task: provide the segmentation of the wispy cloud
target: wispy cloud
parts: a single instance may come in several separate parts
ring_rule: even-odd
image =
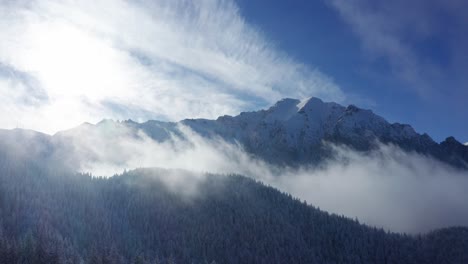
[[[435,0],[396,1],[342,0],[334,0],[329,3],[333,6],[361,40],[364,52],[374,61],[381,59],[389,64],[389,71],[384,75],[396,76],[407,87],[416,91],[419,96],[426,99],[440,98],[442,95],[457,103],[462,103],[459,98],[468,96],[465,88],[468,83],[465,72],[468,68],[466,47],[468,43],[466,35],[468,28],[468,20],[465,13],[468,8],[466,1],[454,0],[445,1]]]
[[[23,126],[49,132],[73,126],[84,121],[95,122],[104,117],[141,120],[153,118],[175,120],[191,117],[214,117],[224,114],[231,114],[269,104],[283,97],[304,97],[312,95],[338,101],[344,98],[340,88],[327,76],[309,65],[305,65],[292,59],[272,45],[268,39],[245,21],[234,2],[226,0],[178,1],[64,1],[44,0],[34,1],[5,2],[0,8],[0,72],[0,90],[1,94],[0,119],[1,127]],[[21,72],[22,76],[5,73],[5,69]],[[29,98],[19,104],[18,98]],[[25,76],[34,82],[25,81]]]

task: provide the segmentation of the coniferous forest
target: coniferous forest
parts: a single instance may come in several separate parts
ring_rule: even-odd
[[[157,169],[138,169],[108,178],[73,173],[32,162],[1,158],[0,169],[0,263],[7,263],[468,263],[468,228],[449,228],[418,236],[393,233],[361,224],[356,220],[330,214],[254,180],[238,175],[194,175],[180,176],[189,172]],[[165,179],[179,176],[179,182],[169,182]]]

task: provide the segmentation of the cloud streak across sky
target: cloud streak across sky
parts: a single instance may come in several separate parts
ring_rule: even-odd
[[[45,0],[41,1],[3,1],[0,10],[0,93],[1,97],[0,112],[1,127],[8,128],[19,126],[50,133],[79,124],[85,121],[96,122],[103,118],[146,120],[151,119],[174,120],[193,117],[213,118],[225,114],[231,114],[268,105],[283,97],[307,97],[312,95],[335,101],[345,100],[343,93],[330,77],[316,69],[294,60],[278,49],[256,28],[246,23],[234,2],[226,0],[178,1],[64,1]]]
[[[389,1],[352,0],[333,0],[327,3],[335,9],[360,39],[363,51],[371,61],[376,62],[383,60],[389,65],[384,75],[393,75],[403,82],[408,89],[416,92],[418,96],[427,99],[439,99],[443,96],[463,107],[468,96],[466,71],[468,70],[468,54],[466,50],[468,39],[466,33],[468,29],[468,20],[466,14],[468,3],[462,0],[415,0],[410,2],[402,0]]]

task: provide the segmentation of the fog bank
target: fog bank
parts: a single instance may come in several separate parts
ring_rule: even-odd
[[[358,219],[362,222],[395,231],[408,232],[424,232],[437,228],[458,225],[468,226],[468,192],[468,172],[458,170],[431,158],[414,153],[408,153],[395,146],[381,145],[378,149],[366,154],[354,151],[345,147],[333,146],[336,158],[317,168],[290,168],[271,165],[245,152],[241,145],[229,143],[219,138],[208,139],[197,134],[186,127],[179,126],[180,135],[172,135],[170,140],[159,142],[152,139],[142,132],[119,128],[118,134],[106,135],[106,131],[79,134],[72,137],[75,151],[75,159],[79,159],[80,171],[109,176],[127,169],[147,167],[158,167],[168,169],[180,169],[198,173],[240,174],[255,178],[289,193],[327,211]],[[193,189],[193,181],[171,180],[169,176],[167,181],[170,186],[181,191]]]

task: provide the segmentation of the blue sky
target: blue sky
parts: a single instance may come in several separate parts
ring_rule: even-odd
[[[0,128],[24,127],[50,133],[76,126],[83,122],[97,122],[104,118],[144,121],[149,119],[172,120],[201,117],[209,118],[267,107],[283,97],[302,98],[316,96],[326,100],[369,108],[393,122],[410,123],[420,133],[426,132],[439,142],[451,134],[464,143],[468,140],[468,109],[465,103],[468,99],[468,37],[463,33],[468,32],[468,4],[464,1],[452,0],[376,1],[366,0],[296,1],[236,0],[138,0],[66,1],[50,0],[0,1]]]
[[[393,122],[400,122],[412,124],[418,132],[426,132],[439,141],[450,135],[463,142],[468,141],[468,37],[467,1],[391,1],[317,1],[295,0],[297,1],[237,0],[244,17],[272,39],[277,46],[295,58],[316,67],[333,78],[347,96],[350,102],[369,108]],[[399,48],[385,47],[393,41]],[[361,27],[359,23],[368,24]],[[380,40],[388,44],[378,43]],[[398,62],[405,59],[409,61]]]

